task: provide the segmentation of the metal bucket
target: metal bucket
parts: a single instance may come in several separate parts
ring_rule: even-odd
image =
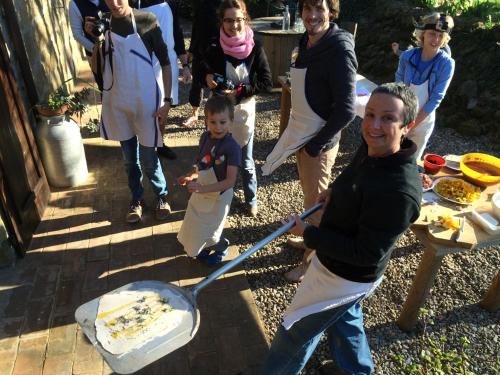
[[[53,187],[72,187],[81,183],[87,178],[88,172],[83,143],[79,127],[76,122],[62,115],[50,117],[40,116],[41,119],[37,126],[36,137],[42,160],[49,184]]]
[[[200,290],[262,248],[270,242],[290,229],[295,223],[287,223],[260,241],[252,247],[211,274],[190,289],[180,287],[158,281],[145,281],[133,282],[106,294],[112,294],[127,290],[140,291],[158,291],[167,290],[186,305],[188,314],[173,330],[163,335],[156,337],[142,346],[121,354],[113,354],[105,350],[96,338],[95,322],[97,317],[100,296],[78,307],[75,313],[76,320],[85,334],[114,372],[121,374],[127,374],[135,372],[151,363],[188,343],[195,336],[200,324],[200,313],[196,300],[197,295]],[[304,219],[322,207],[319,203],[302,214],[300,218]]]

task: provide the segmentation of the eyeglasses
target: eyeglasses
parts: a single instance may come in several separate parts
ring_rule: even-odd
[[[235,18],[237,19],[229,18],[225,18],[224,17],[223,22],[229,24],[240,23],[244,23],[242,22],[246,21],[246,18]]]

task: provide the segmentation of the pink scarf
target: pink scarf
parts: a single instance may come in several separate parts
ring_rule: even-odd
[[[224,53],[235,58],[242,60],[249,56],[254,46],[253,32],[251,28],[246,25],[245,28],[245,32],[241,36],[237,36],[231,37],[224,32],[222,26],[220,29],[220,43]]]

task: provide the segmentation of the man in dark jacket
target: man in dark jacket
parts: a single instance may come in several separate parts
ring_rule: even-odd
[[[325,192],[318,197],[318,202],[324,202],[324,210],[319,227],[307,225],[297,216],[289,217],[296,224],[289,232],[303,237],[307,247],[315,250],[311,263],[290,305],[284,314],[283,322],[273,340],[262,374],[299,374],[312,354],[322,335],[327,332],[332,356],[338,369],[328,372],[325,365],[319,374],[371,374],[374,368],[368,343],[363,326],[363,319],[360,302],[375,290],[381,281],[397,239],[419,216],[422,193],[421,184],[415,158],[417,147],[411,140],[404,139],[410,124],[414,123],[417,112],[417,98],[405,84],[384,84],[374,90],[368,102],[362,125],[363,142],[351,162]]]
[[[357,64],[352,34],[341,29],[331,21],[337,18],[339,13],[339,0],[299,0],[299,9],[306,31],[300,41],[299,52],[291,74],[303,74],[302,85],[298,84],[300,79],[292,77],[292,111],[288,126],[298,139],[307,140],[301,146],[297,145],[296,157],[299,177],[304,196],[304,210],[312,207],[319,194],[327,188],[330,181],[331,173],[338,151],[341,130],[355,118],[355,87]],[[285,276],[291,281],[299,281],[306,269],[309,254],[306,250],[303,263]],[[303,241],[291,238],[288,243],[294,247],[305,248]],[[309,217],[309,222],[315,225],[319,224],[321,213],[319,212]]]

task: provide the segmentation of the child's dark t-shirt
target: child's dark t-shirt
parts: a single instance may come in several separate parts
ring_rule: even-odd
[[[229,165],[239,167],[241,164],[241,149],[230,133],[228,133],[223,139],[212,139],[208,130],[201,135],[199,146],[199,152],[197,162],[198,170],[205,170],[213,167],[218,181],[221,181],[225,179],[227,175],[227,166]]]

